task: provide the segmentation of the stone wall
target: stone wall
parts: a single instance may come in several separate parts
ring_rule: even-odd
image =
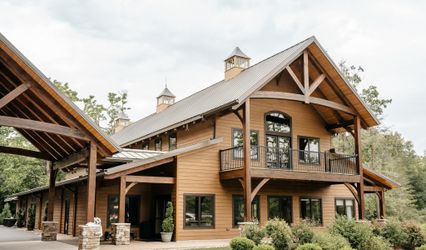
[[[42,235],[41,240],[44,241],[56,241],[59,227],[59,223],[54,221],[45,221],[43,222],[42,223]]]
[[[130,243],[130,223],[113,223],[112,226],[112,243],[115,245],[129,245]]]
[[[99,250],[100,248],[100,238],[102,234],[101,227],[102,226],[92,225],[79,225],[79,241],[78,249],[81,250]]]

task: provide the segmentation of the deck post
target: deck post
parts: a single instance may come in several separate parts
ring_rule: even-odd
[[[250,165],[251,157],[250,152],[251,148],[250,137],[250,99],[247,99],[244,106],[244,112],[243,135],[243,142],[244,158],[243,156],[244,162],[244,217],[246,222],[252,221],[251,206],[251,180]]]
[[[86,221],[89,222],[93,222],[93,221],[95,214],[95,210],[96,188],[96,170],[97,156],[97,152],[96,143],[92,141],[91,140],[90,145],[88,164],[88,169],[87,190],[87,208]]]
[[[379,209],[378,213],[379,215],[379,219],[385,219],[385,208],[384,204],[385,200],[385,194],[383,189],[382,191],[378,192],[379,202]]]
[[[360,118],[359,116],[355,116],[354,123],[354,135],[355,147],[356,161],[356,165],[358,172],[360,176],[360,181],[358,185],[357,186],[357,191],[359,198],[358,207],[359,219],[364,221],[365,217],[365,201],[364,196],[365,198],[364,189],[364,182],[363,173],[362,158],[361,137],[361,125]]]
[[[54,169],[51,161],[47,161],[47,165],[49,170],[49,183],[48,200],[47,217],[47,221],[53,221],[54,210],[55,196],[55,185],[57,170]]]
[[[126,176],[122,176],[120,177],[119,196],[119,218],[118,222],[120,223],[124,223],[125,221],[125,209],[126,191]]]

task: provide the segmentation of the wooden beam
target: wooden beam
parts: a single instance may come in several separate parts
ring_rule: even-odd
[[[239,110],[234,110],[233,112],[238,118],[242,124],[244,123],[244,119],[243,118],[239,112]]]
[[[244,210],[244,217],[246,222],[250,221],[252,220],[251,207],[251,168],[250,164],[251,162],[251,146],[250,137],[251,133],[250,114],[250,98],[248,98],[245,103],[244,108],[243,136],[244,166],[244,199],[245,203]]]
[[[306,181],[314,181],[332,183],[346,183],[344,182],[353,183],[358,183],[360,180],[359,175],[339,174],[332,173],[328,172],[307,172],[289,171],[281,169],[256,168],[255,168],[251,168],[251,176],[254,178],[265,178],[287,180],[291,180],[298,181],[296,180]]]
[[[369,192],[373,193],[383,191],[383,187],[375,186],[365,186],[364,184],[364,192],[368,193]]]
[[[55,204],[55,189],[56,176],[58,171],[53,168],[52,162],[48,161],[47,163],[49,171],[49,183],[48,200],[47,219],[47,221],[53,221],[54,210]]]
[[[89,150],[86,148],[69,156],[65,158],[60,161],[54,162],[54,169],[61,169],[77,164],[86,160],[89,155]]]
[[[251,95],[250,98],[257,99],[278,99],[305,102],[305,95],[284,92],[264,91],[258,91]],[[342,104],[334,102],[320,98],[314,97],[308,97],[310,103],[326,107],[344,112],[353,115],[355,114],[355,111],[351,108]]]
[[[309,88],[308,95],[309,96],[315,91],[324,80],[326,75],[322,74],[317,78],[316,78],[312,84],[313,85]]]
[[[349,126],[354,124],[354,119],[350,119],[352,120],[343,121],[335,124],[330,124],[325,126],[326,129],[329,130],[335,129],[343,127],[345,128]]]
[[[304,77],[304,86],[305,90],[304,97],[305,97],[304,101],[305,103],[309,103],[309,93],[308,95],[309,89],[309,77],[308,56],[307,50],[305,50],[303,54],[303,61],[304,71],[303,69]]]
[[[357,202],[358,204],[359,202],[359,198],[356,190],[352,185],[348,183],[344,183],[344,184],[352,194],[356,200]]]
[[[269,178],[265,178],[261,180],[252,192],[251,195],[251,202],[252,202],[257,194],[260,190],[270,179]]]
[[[86,214],[86,222],[93,222],[93,221],[95,214],[95,210],[96,188],[96,174],[97,152],[97,147],[95,142],[91,141],[90,143],[90,147],[88,163],[88,169],[87,190],[87,199],[86,208],[87,206]]]
[[[155,167],[165,164],[170,163],[174,161],[174,159],[173,157],[169,157],[169,158],[164,159],[146,164],[145,164],[131,168],[109,175],[105,175],[104,179],[113,179],[117,178],[121,176],[127,175],[145,170]]]
[[[126,191],[126,176],[122,176],[120,177],[119,196],[119,211],[118,222],[120,223],[124,223],[125,221],[125,209]]]
[[[125,191],[126,195],[130,190],[131,188],[138,184],[137,182],[133,182],[131,183],[126,187]]]
[[[176,183],[176,179],[175,177],[171,177],[153,176],[137,176],[130,175],[126,176],[126,182],[143,183],[164,184],[174,184]]]
[[[4,107],[6,105],[24,92],[30,87],[30,85],[26,83],[23,83],[7,94],[0,99],[0,108]]]
[[[354,129],[354,134],[355,136],[354,140],[355,144],[356,164],[360,177],[360,181],[357,187],[357,189],[359,197],[358,209],[359,213],[359,219],[362,220],[366,219],[365,215],[365,211],[364,180],[363,173],[362,158],[361,137],[361,120],[359,116],[355,116]]]
[[[3,146],[0,146],[0,153],[10,154],[17,155],[25,156],[39,159],[48,160],[52,160],[52,157],[42,152],[35,151],[26,149]]]
[[[82,133],[79,130],[72,128],[51,123],[42,122],[28,119],[19,118],[7,116],[0,116],[0,126],[5,126],[17,128],[26,129],[44,132],[62,135],[79,139],[84,140],[88,140],[88,138]]]
[[[292,70],[290,66],[287,66],[286,69],[292,78],[299,88],[304,95],[306,91],[305,89],[298,78],[297,77],[293,70]]]

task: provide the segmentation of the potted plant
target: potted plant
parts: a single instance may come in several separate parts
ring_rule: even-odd
[[[28,215],[27,230],[31,231],[34,230],[35,222],[35,206],[33,205],[32,204],[28,210]]]
[[[165,212],[165,217],[162,223],[162,227],[161,238],[163,242],[170,242],[172,238],[174,228],[173,217],[173,206],[172,202],[169,201],[167,204],[166,213]]]
[[[25,210],[22,208],[21,207],[18,211],[17,217],[18,217],[17,223],[17,227],[20,228],[24,227],[25,223]]]
[[[1,222],[0,223],[4,225],[4,226],[11,227],[16,223],[16,219],[12,216],[12,214],[10,210],[10,205],[7,203],[6,203],[3,208],[2,212],[0,214],[0,218]]]

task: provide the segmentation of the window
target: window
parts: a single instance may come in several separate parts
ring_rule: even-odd
[[[291,122],[290,118],[281,113],[277,112],[273,112],[266,114],[265,121],[266,131],[271,132],[285,133],[289,134],[291,131]]]
[[[299,137],[299,161],[300,163],[311,164],[320,164],[320,156],[319,139],[317,138]]]
[[[144,150],[149,150],[149,143],[144,143],[146,144],[142,144],[141,149]]]
[[[336,210],[336,214],[338,215],[345,216],[349,219],[351,219],[355,217],[355,211],[354,200],[352,199],[337,199],[335,200]]]
[[[187,228],[210,228],[214,227],[214,195],[184,195],[185,205],[184,214],[185,226]]]
[[[155,139],[155,151],[162,151],[162,141],[161,139],[157,139],[156,141]]]
[[[233,157],[239,159],[243,158],[243,147],[242,149],[243,143],[243,131],[244,130],[235,128],[233,129],[232,130],[232,147],[238,147],[233,150]],[[254,160],[258,159],[258,132],[252,130],[250,133],[251,154],[251,159],[255,159]]]
[[[284,219],[286,222],[291,223],[292,221],[292,198],[287,196],[274,196],[272,197],[268,197],[268,218],[270,219],[277,218]]]
[[[140,211],[139,207],[140,203],[140,196],[131,195],[130,196],[126,196],[125,209],[125,222],[127,223],[131,223],[131,225],[139,225],[139,215]],[[112,223],[117,223],[119,219],[118,217],[119,215],[119,200],[118,195],[110,195],[108,196],[107,219],[107,227],[110,227]]]
[[[176,133],[173,133],[169,135],[169,151],[173,150],[177,148],[177,138]]]
[[[322,210],[321,199],[317,198],[301,198],[300,200],[301,214],[301,218],[310,220],[315,223],[320,224],[322,224]]]
[[[244,222],[244,199],[242,195],[233,195],[233,226],[238,226],[238,223],[243,222]],[[252,216],[253,220],[259,220],[260,218],[260,207],[259,198],[260,197],[256,196],[253,201],[252,204]]]

